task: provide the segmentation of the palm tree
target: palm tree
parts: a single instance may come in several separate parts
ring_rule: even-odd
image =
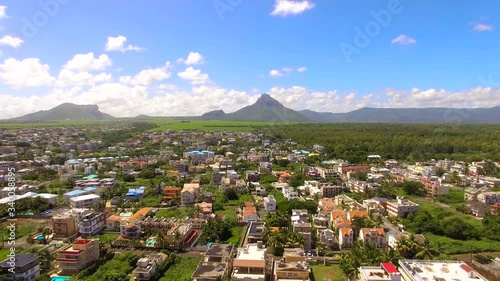
[[[424,245],[420,246],[419,249],[420,251],[414,256],[417,258],[427,260],[432,260],[439,256],[439,251],[438,251],[432,247],[432,245],[427,241],[425,241]]]
[[[409,238],[404,237],[400,239],[401,240],[396,243],[397,247],[396,247],[402,256],[406,258],[413,258],[419,246],[418,245],[413,234],[411,234]]]
[[[297,232],[293,232],[289,231],[284,234],[286,238],[286,245],[291,248],[303,247],[305,243],[305,238],[303,234]]]
[[[263,240],[267,242],[267,241],[272,233],[273,233],[273,229],[271,227],[267,226],[263,229],[262,235],[263,239]]]
[[[397,264],[399,259],[401,259],[402,258],[400,252],[395,249],[391,247],[390,247],[384,251],[384,260],[389,261],[390,261],[394,264]]]

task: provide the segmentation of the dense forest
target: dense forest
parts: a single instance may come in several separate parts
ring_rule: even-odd
[[[379,154],[385,159],[393,159],[415,161],[446,158],[455,160],[470,161],[488,159],[496,161],[500,160],[500,125],[475,125],[463,124],[459,125],[413,124],[382,124],[378,123],[368,124],[306,124],[270,126],[262,129],[265,133],[274,136],[274,140],[285,140],[290,139],[302,145],[304,149],[309,149],[316,144],[324,146],[328,158],[340,158],[355,163],[367,162],[366,156],[372,154]]]

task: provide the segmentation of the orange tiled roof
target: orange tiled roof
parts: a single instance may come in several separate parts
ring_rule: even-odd
[[[363,236],[367,237],[370,236],[371,232],[374,231],[378,232],[379,236],[385,236],[385,232],[383,228],[362,228],[361,230],[363,234]]]
[[[351,236],[349,235],[353,234],[352,228],[347,227],[345,228],[341,228],[340,231],[342,236]]]

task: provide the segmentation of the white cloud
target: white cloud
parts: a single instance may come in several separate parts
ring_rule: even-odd
[[[415,39],[410,37],[406,35],[399,35],[399,36],[395,38],[390,42],[393,44],[408,45],[412,45],[416,43],[416,41]]]
[[[208,74],[206,74],[202,73],[200,69],[195,69],[192,67],[188,67],[183,71],[176,74],[182,79],[191,81],[192,84],[203,84],[207,83],[209,78]]]
[[[45,86],[51,84],[55,79],[49,74],[49,66],[46,64],[41,64],[39,58],[29,58],[22,60],[17,60],[13,58],[8,58],[0,66],[0,81],[17,89]]]
[[[290,68],[286,67],[282,69],[284,71],[282,72],[289,73],[293,71],[293,68]]]
[[[10,35],[6,35],[1,38],[0,39],[0,45],[4,45],[9,46],[13,48],[17,48],[21,46],[24,41],[21,39]]]
[[[190,52],[188,55],[187,59],[183,60],[185,59],[181,58],[177,59],[177,62],[186,64],[187,65],[203,64],[204,58],[200,53],[196,52]]]
[[[0,19],[6,18],[8,17],[6,13],[7,7],[8,6],[0,6]]]
[[[303,72],[307,71],[307,67],[300,67],[298,68],[297,69],[298,72]]]
[[[99,57],[95,58],[93,52],[90,52],[86,54],[77,54],[69,61],[64,65],[64,68],[71,70],[84,71],[101,70],[112,65],[112,62],[109,57],[105,54],[101,54]]]
[[[133,45],[126,45],[125,47],[125,43],[127,39],[125,36],[120,35],[116,37],[109,37],[107,38],[107,42],[105,48],[106,51],[118,51],[122,52],[131,51],[135,51],[139,52],[144,50],[144,48]]]
[[[135,86],[147,86],[157,81],[168,79],[172,75],[168,70],[171,66],[171,62],[166,62],[164,66],[159,68],[150,69],[146,69],[141,71],[133,77],[129,76],[124,76],[120,77],[119,81],[124,84]]]
[[[67,69],[62,69],[59,74],[57,79],[56,85],[60,87],[72,87],[76,86],[80,87],[87,86],[92,86],[101,83],[106,82],[110,82],[112,78],[112,75],[108,73],[100,73],[96,75],[90,73],[86,71],[82,72],[75,72],[71,70]]]
[[[274,5],[274,9],[271,13],[271,15],[279,16],[283,16],[294,15],[300,14],[315,7],[315,5],[312,1],[308,0],[276,0]]]
[[[172,91],[177,89],[177,86],[172,84],[161,84],[158,86],[158,90],[163,91]]]
[[[477,32],[492,31],[493,31],[493,27],[492,25],[476,23],[476,24],[473,25],[473,30]]]
[[[274,69],[270,71],[269,74],[270,76],[275,77],[280,77],[284,75],[278,70]]]

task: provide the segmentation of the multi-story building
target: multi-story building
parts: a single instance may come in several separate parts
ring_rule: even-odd
[[[304,237],[305,238],[304,245],[304,249],[307,250],[311,249],[312,239],[312,226],[310,222],[309,223],[309,218],[307,210],[303,209],[293,209],[291,218],[293,230],[295,232],[301,233]]]
[[[215,281],[220,280],[229,275],[231,266],[233,247],[233,245],[229,244],[211,244],[205,253],[202,261],[198,265],[196,270],[193,274],[191,278],[192,281]]]
[[[334,231],[330,229],[319,229],[318,232],[319,239],[321,243],[327,246],[332,247],[336,244],[335,242],[336,240]]]
[[[377,248],[387,248],[387,243],[386,236],[385,232],[383,228],[361,228],[360,231],[359,236],[359,240],[363,241],[365,243],[370,243],[374,244]]]
[[[264,203],[264,207],[266,211],[271,212],[275,212],[276,210],[276,201],[273,195],[269,195],[263,199]]]
[[[166,201],[170,200],[176,197],[176,196],[180,195],[181,189],[182,188],[174,187],[166,187],[163,189],[164,195],[163,200]]]
[[[64,276],[68,276],[73,275],[77,273],[91,264],[98,260],[100,256],[99,245],[99,241],[95,239],[78,239],[72,244],[58,252],[57,253],[56,263],[56,267],[62,271],[58,275]]]
[[[321,184],[320,187],[321,193],[323,197],[326,197],[331,198],[336,196],[340,194],[342,190],[342,186],[338,186],[329,184]]]
[[[155,277],[160,273],[159,271],[167,259],[167,255],[160,253],[152,253],[147,256],[142,258],[138,260],[136,268],[133,270],[132,274],[135,280],[146,281],[151,280]]]
[[[297,280],[305,281],[309,281],[310,269],[308,263],[304,261],[292,262],[285,262],[284,260],[275,261],[274,270],[273,275],[274,273],[275,280],[290,280],[299,281]]]
[[[200,187],[199,183],[185,183],[181,192],[181,203],[184,205],[191,205],[195,203],[196,199],[200,193]]]
[[[461,261],[440,261],[438,262],[430,260],[399,260],[399,269],[403,280],[408,281],[433,280],[442,280],[465,281],[487,281],[487,279],[479,274],[469,266]]]
[[[400,217],[405,217],[410,213],[416,213],[419,209],[420,207],[421,206],[413,202],[398,196],[397,201],[393,202],[389,201],[386,205],[387,210],[389,215],[391,216]]]
[[[3,276],[2,280],[9,281],[14,281],[21,280],[32,281],[40,276],[40,264],[38,256],[35,254],[16,254],[15,257],[11,258],[10,257],[0,263],[0,275]]]
[[[349,179],[346,184],[350,191],[354,193],[358,193],[361,194],[367,192],[365,191],[370,191],[377,190],[380,186],[379,184],[375,183],[370,183],[363,181],[353,179]]]
[[[57,215],[52,217],[52,231],[53,229],[54,238],[66,238],[71,237],[77,234],[78,231],[77,224],[74,217],[72,215],[66,214],[68,215]]]
[[[80,234],[84,237],[92,236],[97,234],[102,231],[105,225],[106,215],[107,214],[103,213],[92,212],[88,214],[82,217],[82,218],[78,223],[78,227]]]
[[[477,195],[477,199],[480,203],[488,205],[496,204],[494,203],[500,202],[500,192],[484,192]]]
[[[341,249],[348,248],[352,247],[352,246],[354,242],[354,234],[353,229],[349,227],[344,227],[346,228],[340,228],[339,231],[339,235],[338,239],[339,241],[339,245]]]
[[[121,221],[120,226],[120,236],[127,239],[135,239],[139,237],[141,232],[141,226],[140,222],[141,221],[125,219]]]
[[[70,203],[71,208],[89,208],[89,209],[102,202],[102,200],[100,196],[93,194],[86,194],[88,195],[84,195],[73,197],[69,199]]]
[[[233,270],[231,276],[231,281],[245,281],[249,280],[256,281],[265,281],[266,265],[266,249],[262,247],[261,242],[256,244],[250,244],[243,248],[238,248],[236,257],[233,262]]]
[[[246,236],[247,242],[248,244],[256,243],[263,240],[263,231],[265,227],[265,226],[264,222],[250,222],[249,226],[248,227]]]

